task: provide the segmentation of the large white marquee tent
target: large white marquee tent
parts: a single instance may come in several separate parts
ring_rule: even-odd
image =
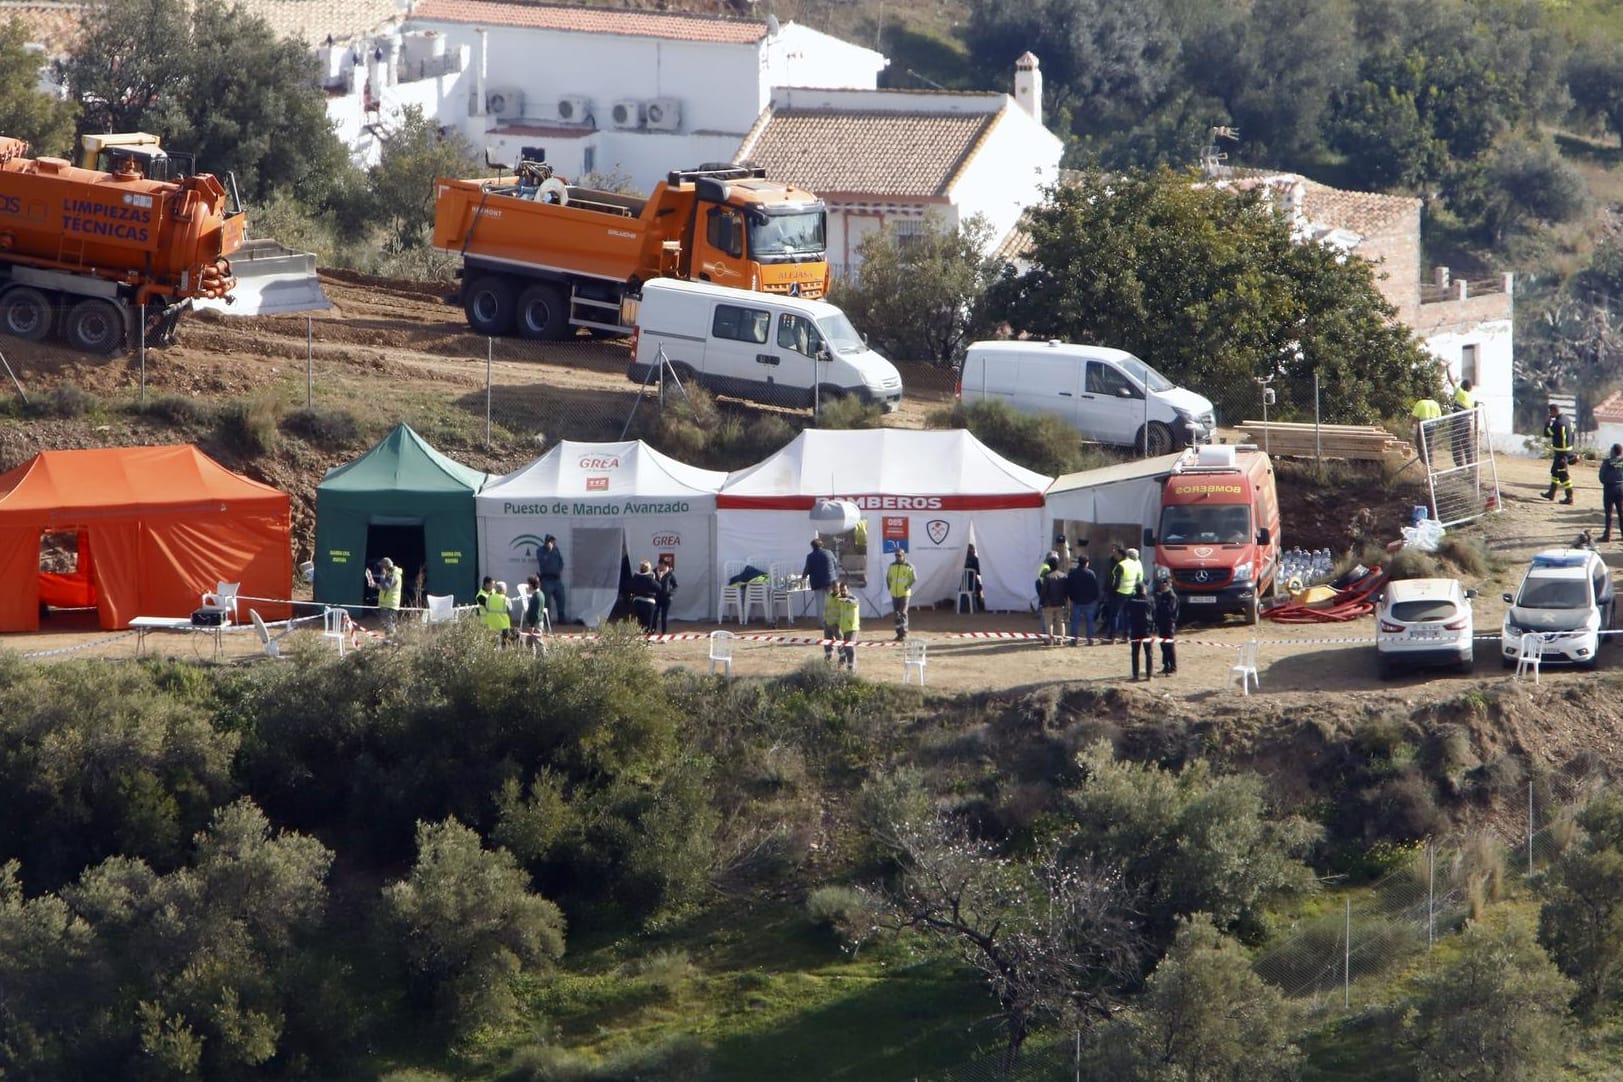
[[[515,584],[537,571],[537,554],[547,534],[554,535],[565,562],[566,615],[596,627],[610,615],[618,596],[623,553],[633,563],[671,555],[680,587],[672,603],[671,617],[684,620],[704,619],[713,615],[717,590],[713,578],[717,492],[727,475],[683,464],[638,441],[599,443],[563,441],[532,463],[487,485],[475,498],[481,561],[484,574]]]
[[[976,543],[988,609],[1025,610],[1031,605],[1036,568],[1046,552],[1044,493],[1052,479],[1007,461],[965,431],[871,430],[806,430],[779,452],[751,467],[729,474],[716,500],[716,575],[727,560],[800,561],[816,531],[809,514],[818,499],[850,499],[861,508],[866,530],[865,585],[857,589],[874,613],[890,610],[883,572],[897,546],[905,547],[918,575],[913,602],[919,606],[957,598],[967,544]]]

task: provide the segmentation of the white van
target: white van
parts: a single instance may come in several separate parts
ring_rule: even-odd
[[[958,395],[963,402],[1002,401],[1021,413],[1057,413],[1086,437],[1102,443],[1139,448],[1154,456],[1210,440],[1215,426],[1214,408],[1209,399],[1173,384],[1141,359],[1122,350],[1049,341],[984,341],[970,344],[960,373]]]
[[[661,350],[679,379],[694,381],[715,392],[778,405],[809,408],[818,399],[848,395],[879,403],[887,412],[896,409],[904,392],[897,368],[868,347],[840,309],[826,302],[673,279],[658,279],[644,283],[636,314],[633,359],[627,374],[634,383],[647,382],[658,363]]]

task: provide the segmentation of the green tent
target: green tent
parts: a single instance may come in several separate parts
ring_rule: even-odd
[[[419,573],[427,570],[423,594],[454,594],[459,604],[471,602],[478,587],[477,536],[474,498],[489,476],[453,461],[426,444],[408,425],[400,424],[361,458],[330,470],[317,488],[314,599],[333,605],[370,604],[364,572],[387,556],[404,571],[404,602],[422,604],[416,593]]]

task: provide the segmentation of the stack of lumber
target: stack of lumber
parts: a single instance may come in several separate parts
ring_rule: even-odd
[[[1318,456],[1342,459],[1404,461],[1414,454],[1413,445],[1378,426],[1315,424],[1309,423],[1247,420],[1236,426],[1247,435],[1249,441],[1275,455],[1312,458]]]

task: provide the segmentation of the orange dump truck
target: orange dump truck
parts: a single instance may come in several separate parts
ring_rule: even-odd
[[[674,171],[645,198],[569,185],[542,163],[525,162],[514,180],[437,180],[433,246],[462,256],[462,298],[469,326],[480,334],[561,340],[582,327],[606,333],[631,333],[621,304],[650,278],[690,278],[732,287],[818,298],[827,291],[826,208],[812,193],[766,179],[763,170],[742,167]]]
[[[123,161],[113,173],[77,167],[60,158],[29,158],[26,142],[0,136],[0,331],[22,339],[39,342],[58,332],[74,348],[104,355],[138,343],[144,321],[146,343],[161,345],[172,340],[175,324],[194,299],[228,299],[234,285],[228,257],[244,243],[245,219],[218,179],[203,173],[172,181],[147,178],[135,161]]]

